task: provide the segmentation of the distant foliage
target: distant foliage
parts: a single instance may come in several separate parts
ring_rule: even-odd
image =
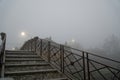
[[[118,60],[119,59],[120,61],[120,38],[119,40],[116,36],[112,35],[112,36],[108,38],[105,42],[103,46],[103,52],[104,50],[108,57],[109,56],[110,57]]]
[[[111,58],[115,60],[119,60],[120,62],[120,39],[114,35],[113,35],[109,37],[104,41],[103,46],[92,49],[90,49],[90,51],[95,53],[96,54],[107,57]]]

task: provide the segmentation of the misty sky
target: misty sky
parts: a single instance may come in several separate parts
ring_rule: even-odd
[[[25,40],[32,38],[30,37],[38,36],[41,38],[52,37],[53,40],[59,43],[63,43],[66,41],[71,41],[73,38],[83,46],[86,47],[93,47],[102,44],[105,39],[112,35],[114,35],[118,37],[120,36],[120,0],[0,0],[0,32],[6,32],[7,34],[7,48],[10,49],[13,47],[20,47]],[[26,31],[28,36],[24,37],[20,36],[21,31]]]

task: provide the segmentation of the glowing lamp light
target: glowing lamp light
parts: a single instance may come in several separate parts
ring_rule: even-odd
[[[15,50],[15,48],[12,48],[12,50]]]
[[[21,32],[21,36],[25,36],[26,35],[25,32]]]
[[[75,41],[73,38],[72,40],[73,44]]]

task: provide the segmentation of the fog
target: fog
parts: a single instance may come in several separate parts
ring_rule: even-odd
[[[85,49],[94,48],[104,45],[105,40],[111,36],[111,35],[115,35],[116,37],[120,38],[120,0],[0,0],[0,32],[4,32],[7,33],[7,49],[12,49],[13,47],[17,47],[19,48],[26,40],[31,38],[35,36],[39,36],[41,38],[51,37],[55,42],[64,44],[65,42],[69,42],[73,39],[78,43]],[[26,32],[28,36],[22,36],[19,34],[23,31]]]

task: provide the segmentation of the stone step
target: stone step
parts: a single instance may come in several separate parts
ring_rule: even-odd
[[[6,51],[5,66],[5,77],[10,77],[14,79],[15,80],[68,80],[63,74],[58,72],[57,69],[53,69],[53,67],[51,67],[49,63],[48,63],[40,57],[40,56],[33,52],[29,51]]]
[[[14,74],[10,75],[5,75],[6,77],[10,77],[14,79],[15,80],[51,80],[63,78],[67,78],[65,76],[61,74],[56,71],[54,72],[46,72],[36,73],[22,74],[16,74],[12,75]]]
[[[6,55],[38,55],[35,53],[6,53]]]
[[[6,62],[4,63],[9,64],[28,64],[35,63],[33,64],[40,63],[45,63],[45,61],[43,60],[26,60],[28,61],[24,60],[18,60],[20,61],[16,60],[6,60]]]
[[[66,78],[56,78],[54,79],[42,79],[45,80],[69,80]]]
[[[50,64],[48,63],[32,63],[28,64],[5,64],[6,67],[19,67],[24,66],[22,67],[29,66],[46,66]]]
[[[6,58],[40,58],[40,56],[36,55],[6,55]]]
[[[6,55],[38,55],[35,53],[6,53]]]
[[[45,61],[43,59],[39,58],[7,58],[4,60],[9,61]]]
[[[15,52],[19,53],[24,52],[25,53],[29,52],[33,52],[35,51],[31,51],[23,50],[6,50],[6,52]]]
[[[5,75],[23,75],[28,74],[41,73],[53,72],[57,72],[57,70],[55,69],[47,69],[43,70],[44,69],[40,70],[35,70],[23,71],[12,71],[14,72],[10,71],[5,72]]]
[[[10,64],[6,66],[5,64],[5,71],[23,71],[36,70],[49,69],[54,69],[48,64],[43,63],[39,64],[25,64],[27,65],[23,64]]]
[[[0,80],[15,80],[12,78],[0,78]]]
[[[30,54],[35,55],[37,54],[31,51],[6,51],[6,55],[9,55],[7,54],[12,55],[22,55],[26,54],[27,55],[32,55]]]
[[[5,68],[5,71],[23,71],[36,70],[49,69],[53,69],[51,66],[47,65],[45,66],[27,66],[23,67],[25,66],[17,67],[11,67]]]

